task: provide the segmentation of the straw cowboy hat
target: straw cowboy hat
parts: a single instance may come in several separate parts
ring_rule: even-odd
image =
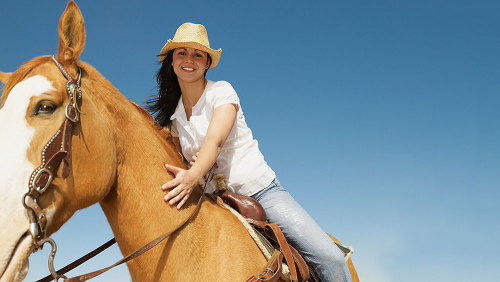
[[[176,48],[183,47],[187,47],[200,50],[205,52],[209,54],[212,60],[210,67],[210,69],[214,68],[219,62],[222,50],[220,48],[217,50],[211,49],[208,38],[206,29],[203,25],[186,22],[179,27],[176,32],[174,36],[173,40],[169,39],[168,40],[161,50],[159,57],[160,64],[162,63],[166,56],[167,52]]]

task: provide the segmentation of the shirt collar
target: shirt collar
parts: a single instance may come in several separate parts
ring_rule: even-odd
[[[180,97],[176,108],[175,111],[170,118],[170,120],[178,119],[178,118],[182,116],[183,112],[185,115],[184,105],[183,107],[182,97]]]
[[[180,117],[184,117],[186,121],[188,119],[185,115],[185,111],[184,106],[182,100],[182,96],[181,96],[178,103],[176,108],[175,111],[170,118],[170,120],[179,119]],[[200,107],[199,105],[203,104],[204,103],[200,100],[204,99],[205,93],[212,87],[213,81],[209,80],[207,80],[207,85],[206,85],[203,93],[199,100],[193,108],[193,111]]]

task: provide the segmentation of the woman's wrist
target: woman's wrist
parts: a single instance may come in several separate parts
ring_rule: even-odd
[[[203,171],[196,166],[193,166],[187,170],[187,172],[189,175],[190,179],[191,179],[197,184],[199,184],[204,175]]]

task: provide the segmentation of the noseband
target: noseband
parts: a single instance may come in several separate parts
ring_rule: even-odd
[[[52,250],[49,259],[49,270],[56,282],[60,278],[65,278],[65,275],[58,275],[54,269],[53,262],[57,248],[54,240],[46,236],[47,224],[47,217],[38,203],[38,199],[49,187],[57,173],[59,167],[62,162],[62,175],[63,179],[67,178],[70,173],[71,159],[71,148],[72,124],[79,121],[80,113],[79,103],[81,102],[82,94],[80,85],[81,81],[81,70],[78,66],[78,76],[75,81],[71,76],[56,59],[52,56],[53,61],[67,80],[66,89],[69,99],[65,112],[66,117],[61,126],[46,144],[43,148],[41,154],[42,160],[42,164],[32,172],[28,185],[29,191],[23,196],[23,205],[27,209],[30,222],[29,232],[33,239],[34,245],[34,252],[42,248],[45,243],[50,243]]]

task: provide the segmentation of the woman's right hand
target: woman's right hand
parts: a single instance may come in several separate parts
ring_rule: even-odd
[[[180,209],[187,200],[196,186],[200,184],[200,178],[196,177],[191,170],[187,170],[167,164],[165,164],[165,168],[170,172],[174,174],[175,178],[162,185],[162,190],[165,191],[170,190],[164,197],[165,202],[172,206],[172,205],[176,204],[177,209]]]

